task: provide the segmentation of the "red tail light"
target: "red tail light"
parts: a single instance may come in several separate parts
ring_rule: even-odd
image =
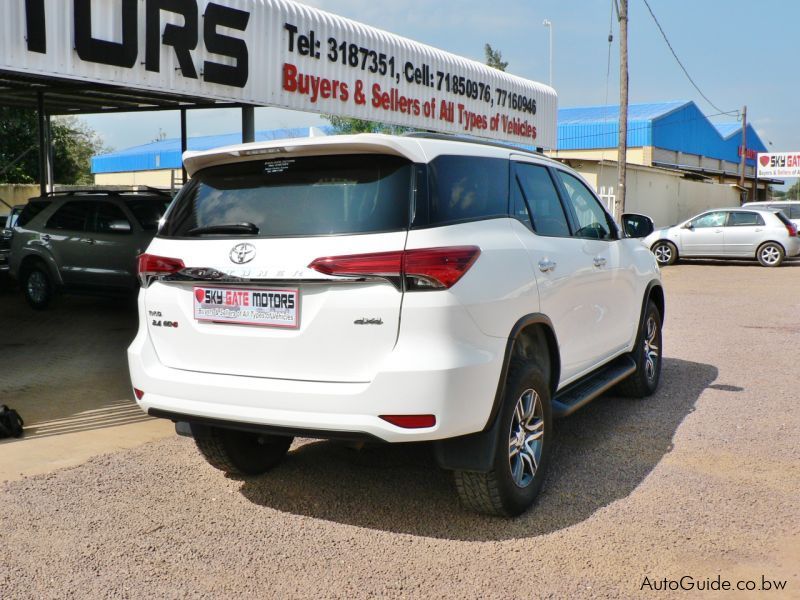
[[[310,268],[325,274],[346,276],[351,275],[378,276],[390,278],[405,278],[408,289],[446,289],[452,287],[469,269],[477,259],[481,251],[477,246],[459,246],[421,249],[318,258],[309,264]]]
[[[135,388],[133,390],[136,398],[137,400],[141,400],[144,395],[144,393],[142,390]]]
[[[436,423],[435,415],[428,414],[426,415],[380,415],[380,418],[392,424],[402,428],[411,429],[433,427]]]
[[[789,233],[789,236],[794,237],[798,235],[798,231],[797,226],[790,222],[789,223],[785,223],[785,225]]]
[[[184,262],[180,259],[159,256],[147,254],[143,254],[138,256],[137,271],[142,287],[147,287],[151,278],[155,276],[173,274],[186,267]]]

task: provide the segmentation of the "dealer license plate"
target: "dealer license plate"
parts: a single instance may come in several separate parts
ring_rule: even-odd
[[[195,319],[199,321],[290,328],[297,328],[299,324],[299,293],[297,289],[253,289],[206,287],[194,287],[193,299]]]

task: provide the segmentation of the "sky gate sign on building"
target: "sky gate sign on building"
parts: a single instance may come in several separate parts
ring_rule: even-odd
[[[785,152],[781,153],[758,153],[758,177],[763,178],[800,178],[800,152]]]
[[[548,148],[556,147],[556,94],[552,88],[499,71],[478,63],[365,25],[286,0],[3,0],[0,4],[0,70],[50,76],[250,104],[271,106],[386,122],[420,129],[465,134]]]

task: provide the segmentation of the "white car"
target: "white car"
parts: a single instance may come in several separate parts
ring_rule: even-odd
[[[569,414],[613,386],[639,398],[653,393],[659,383],[664,296],[655,257],[636,239],[623,237],[592,191],[574,171],[555,161],[514,148],[434,136],[396,137],[370,134],[250,144],[185,155],[191,182],[177,195],[147,253],[140,257],[139,331],[127,353],[136,401],[148,414],[174,420],[179,433],[190,433],[211,465],[230,473],[261,474],[278,463],[287,452],[293,436],[399,442],[433,441],[440,466],[455,471],[457,488],[465,505],[488,513],[514,515],[528,508],[542,485],[553,440],[552,418]],[[653,229],[649,218],[626,215],[626,221],[645,234]]]
[[[784,216],[788,218],[796,227],[800,228],[800,200],[775,200],[769,201],[749,202],[742,205],[745,208],[757,208],[771,210],[780,210]]]
[[[800,255],[800,242],[797,227],[778,210],[758,209],[751,207],[710,210],[677,225],[656,230],[644,239],[644,244],[652,250],[661,266],[673,265],[679,258],[757,259],[764,267],[779,267],[785,258]]]

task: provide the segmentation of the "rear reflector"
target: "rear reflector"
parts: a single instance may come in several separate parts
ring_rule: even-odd
[[[446,289],[452,287],[469,269],[477,259],[481,251],[477,246],[458,246],[456,247],[443,247],[317,258],[309,264],[309,268],[328,275],[349,276],[372,276],[392,278],[406,277],[407,289]]]
[[[133,389],[136,399],[138,400],[142,400],[140,399],[144,396],[144,392],[142,390],[135,388]]]
[[[380,415],[380,418],[396,426],[407,429],[426,428],[435,426],[436,422],[435,415]]]

